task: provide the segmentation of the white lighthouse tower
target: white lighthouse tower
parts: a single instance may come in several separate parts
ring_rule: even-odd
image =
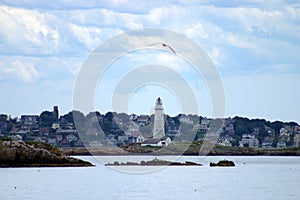
[[[158,99],[156,101],[155,110],[154,121],[153,134],[153,138],[156,139],[163,139],[161,138],[165,137],[164,122],[164,114],[163,110],[162,101],[160,97],[158,97]]]

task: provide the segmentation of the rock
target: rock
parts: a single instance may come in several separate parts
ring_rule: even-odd
[[[165,160],[161,160],[156,158],[152,159],[154,160],[144,161],[139,162],[141,163],[129,162],[118,164],[120,163],[116,161],[113,163],[108,163],[104,165],[109,166],[120,166],[118,165],[127,166],[132,166],[136,165],[141,166],[201,166],[203,165],[198,163],[187,161],[183,163],[179,162],[174,162]]]
[[[33,144],[23,142],[9,141],[0,141],[0,167],[56,167],[79,166],[93,166],[91,163],[74,158],[68,157],[56,148],[52,146],[46,144],[38,143],[31,143]]]
[[[214,167],[218,166],[223,167],[231,167],[235,166],[234,162],[232,161],[226,160],[222,160],[217,163],[214,163],[210,162],[210,167]]]

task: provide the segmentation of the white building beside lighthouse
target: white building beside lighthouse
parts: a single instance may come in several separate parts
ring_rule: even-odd
[[[156,101],[155,108],[154,121],[153,134],[153,138],[156,139],[160,139],[164,137],[165,137],[164,120],[164,114],[163,110],[162,101],[160,97],[158,97],[158,99]]]

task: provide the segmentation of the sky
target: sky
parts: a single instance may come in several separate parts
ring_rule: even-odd
[[[194,41],[206,52],[216,68],[221,78],[225,95],[225,117],[241,116],[251,118],[262,118],[272,121],[294,121],[300,123],[300,1],[284,0],[265,1],[261,0],[232,1],[210,0],[165,1],[93,0],[82,1],[56,0],[50,1],[33,0],[29,1],[19,0],[0,0],[0,113],[16,116],[23,114],[39,114],[45,110],[52,110],[53,105],[58,105],[61,115],[73,110],[73,100],[74,86],[79,72],[90,54],[104,42],[117,35],[129,31],[146,28],[159,28],[175,31]],[[156,50],[145,52],[131,52],[115,61],[102,77],[96,90],[94,108],[102,113],[112,110],[110,97],[114,88],[125,74],[139,66],[153,63],[171,66],[196,90],[199,107],[198,114],[209,117],[212,113],[212,103],[210,93],[204,80],[191,70],[181,71],[192,67],[169,52]],[[170,89],[153,84],[148,84],[136,88],[128,103],[128,113],[149,114],[153,108],[157,95],[162,97],[166,114],[175,115],[182,111],[180,100]]]

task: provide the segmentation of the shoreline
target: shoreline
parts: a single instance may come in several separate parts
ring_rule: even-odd
[[[269,149],[255,148],[227,147],[222,147],[218,146],[213,149],[206,155],[200,154],[197,148],[189,149],[185,151],[172,151],[172,149],[166,149],[152,148],[148,147],[146,153],[140,151],[140,149],[136,149],[135,151],[127,151],[121,148],[113,147],[91,148],[84,148],[86,147],[78,148],[60,148],[65,154],[71,156],[182,156],[180,155],[187,156],[289,156],[300,157],[300,148],[277,149],[275,148]]]

